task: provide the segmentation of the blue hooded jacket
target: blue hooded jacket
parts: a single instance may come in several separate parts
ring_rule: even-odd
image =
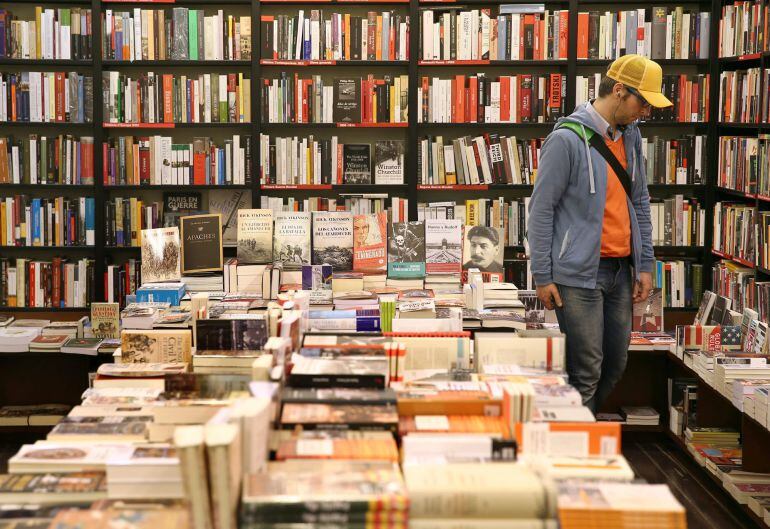
[[[542,146],[535,186],[530,200],[527,232],[533,278],[537,287],[553,283],[582,288],[595,288],[599,263],[608,173],[606,159],[572,130],[557,127],[565,120],[577,123],[603,137],[601,131],[595,130],[592,118],[586,107],[587,103],[580,106],[568,117],[559,119],[555,128],[548,136]],[[641,136],[637,124],[632,122],[622,133],[627,161],[627,170],[632,180],[632,200],[627,199],[631,228],[631,248],[636,280],[641,272],[652,272],[654,265],[650,211]]]

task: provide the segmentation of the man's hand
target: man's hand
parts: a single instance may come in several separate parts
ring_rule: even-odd
[[[555,306],[562,307],[562,301],[558,290],[555,283],[545,285],[536,287],[537,296],[548,310],[553,310]]]
[[[648,297],[652,287],[652,274],[648,272],[640,272],[639,276],[639,280],[634,283],[633,298],[634,303],[645,301]]]

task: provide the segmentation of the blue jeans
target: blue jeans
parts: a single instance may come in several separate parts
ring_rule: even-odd
[[[621,377],[625,369],[632,325],[632,278],[629,258],[601,258],[598,272],[596,288],[592,289],[574,287],[557,284],[563,307],[556,309],[556,314],[561,330],[566,336],[566,368],[570,382],[580,393],[584,404],[595,413]]]

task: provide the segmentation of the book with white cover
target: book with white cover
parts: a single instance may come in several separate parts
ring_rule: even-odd
[[[237,259],[239,265],[252,263],[261,264],[272,262],[273,254],[273,212],[269,209],[243,209],[238,211],[237,241]]]
[[[311,212],[278,212],[275,217],[273,245],[273,261],[282,263],[286,269],[298,269],[303,265],[310,264],[311,258]]]
[[[8,469],[10,473],[67,472],[97,470],[104,470],[107,463],[110,459],[131,452],[132,448],[130,444],[126,443],[56,443],[47,441],[34,444],[23,445],[15,455],[8,460]]]

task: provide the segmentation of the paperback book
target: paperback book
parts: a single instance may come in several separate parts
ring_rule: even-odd
[[[273,211],[266,209],[244,209],[238,211],[237,242],[237,256],[238,264],[256,264],[271,263],[273,254]]]
[[[404,170],[405,142],[402,140],[379,140],[375,142],[375,152],[374,156],[375,170],[375,184],[380,185],[399,185],[404,184]]]
[[[91,327],[93,335],[98,338],[119,338],[120,326],[120,311],[118,303],[91,302]]]
[[[343,184],[364,185],[372,183],[371,172],[371,145],[367,143],[362,144],[344,144],[342,148],[343,152],[342,164],[343,178]]]
[[[351,212],[313,212],[313,244],[312,263],[317,265],[328,264],[332,266],[333,271],[351,271],[353,266],[353,217]]]
[[[223,254],[221,222],[222,218],[219,213],[181,217],[181,235],[182,239],[181,270],[183,274],[221,271],[223,267]]]
[[[353,220],[354,242],[353,269],[360,272],[384,272],[387,268],[387,252],[386,248],[387,226],[387,213],[381,212],[376,214],[362,215],[356,215]]]
[[[476,226],[465,226],[464,249],[464,255],[465,261],[462,266],[463,270],[467,270],[471,268],[478,268],[481,272],[500,273],[504,273],[503,264],[503,251],[504,251],[502,231],[500,228],[476,225]]]
[[[275,217],[275,223],[273,245],[273,261],[281,263],[288,269],[299,269],[304,265],[310,264],[311,256],[311,212],[278,212]]]
[[[388,276],[392,278],[419,278],[425,276],[425,259],[426,255],[425,248],[425,226],[423,222],[397,222],[391,224],[391,230],[389,239],[388,260]]]
[[[429,219],[425,221],[426,263],[426,274],[459,274],[462,269],[463,227],[461,219]]]
[[[142,230],[141,261],[141,271],[142,281],[146,283],[174,281],[181,280],[180,252],[180,240],[179,229],[175,227],[163,228]]]

